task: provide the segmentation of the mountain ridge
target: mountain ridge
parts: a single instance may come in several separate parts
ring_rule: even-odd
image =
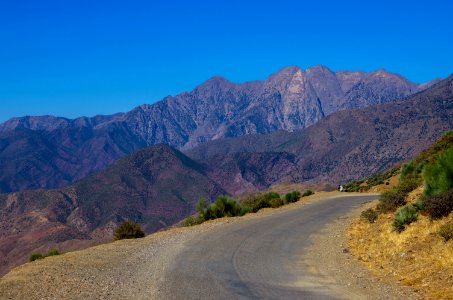
[[[419,85],[412,83],[398,75],[380,70],[368,73],[360,72],[332,71],[326,67],[317,66],[304,70],[294,66],[281,69],[264,80],[236,84],[216,75],[191,91],[168,97],[154,104],[144,104],[128,112],[107,116],[84,117],[71,119],[50,116],[15,118],[0,124],[0,168],[5,171],[0,175],[0,193],[32,189],[61,187],[105,168],[119,158],[144,147],[164,143],[184,151],[211,140],[253,134],[265,134],[280,130],[293,131],[309,127],[337,110],[364,107],[396,100],[415,91]]]
[[[208,142],[185,152],[190,157],[199,161],[207,161],[214,166],[218,164],[227,164],[228,158],[240,152],[243,160],[246,152],[251,156],[261,153],[284,153],[297,156],[288,162],[288,172],[281,172],[279,180],[286,180],[292,182],[311,180],[315,179],[336,184],[350,180],[368,176],[373,173],[383,171],[395,163],[409,158],[428,147],[444,132],[453,128],[453,75],[428,89],[410,96],[405,100],[354,110],[340,111],[325,118],[316,124],[301,131],[291,132],[280,131],[265,135],[251,135]]]

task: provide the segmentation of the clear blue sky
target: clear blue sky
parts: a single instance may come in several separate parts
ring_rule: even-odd
[[[319,64],[325,65],[334,70],[347,69],[368,71],[381,68],[401,74],[416,82],[422,82],[453,73],[453,5],[451,0],[411,1],[320,1],[235,1],[89,1],[77,0],[42,1],[0,0],[0,122],[14,116],[50,114],[71,117],[127,111],[140,104],[156,102],[165,96],[189,90],[214,75],[221,75],[235,82],[263,79],[284,66],[295,65],[305,68]]]

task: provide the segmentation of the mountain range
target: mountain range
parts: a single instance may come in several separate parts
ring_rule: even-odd
[[[140,106],[126,113],[88,118],[69,119],[51,116],[14,118],[0,125],[0,192],[11,192],[33,189],[62,187],[97,171],[102,170],[116,160],[136,150],[153,145],[163,143],[181,150],[187,150],[212,140],[254,134],[265,134],[281,130],[291,132],[308,127],[336,111],[361,108],[394,101],[428,88],[439,80],[417,85],[399,75],[382,70],[372,72],[332,71],[322,66],[316,66],[305,70],[295,67],[286,67],[265,80],[236,84],[218,76],[207,81],[189,92],[185,92],[173,97],[169,96],[154,104]]]
[[[369,176],[374,173],[383,171],[397,163],[411,158],[431,145],[445,132],[453,128],[453,75],[428,89],[398,101],[354,110],[338,111],[303,130],[292,132],[278,131],[265,135],[249,135],[211,141],[187,151],[186,154],[193,159],[208,165],[216,172],[223,172],[225,166],[237,165],[245,166],[252,161],[257,161],[258,156],[267,157],[271,154],[277,155],[280,168],[286,161],[286,166],[279,172],[263,172],[279,179],[270,182],[292,182],[315,181],[336,184]],[[245,168],[249,170],[261,170],[259,162],[255,166]],[[230,192],[237,190],[233,183],[225,183],[233,185],[233,189],[224,188]],[[272,162],[261,165],[270,168]],[[226,178],[227,173],[215,177]]]
[[[74,166],[75,172],[95,161],[100,171],[83,178],[59,188],[47,190],[42,189],[0,194],[0,274],[27,259],[32,251],[46,251],[54,246],[64,251],[83,247],[111,239],[113,229],[124,220],[132,220],[141,223],[146,232],[152,232],[173,224],[194,212],[195,204],[201,196],[210,201],[220,194],[236,195],[262,190],[278,183],[320,181],[336,184],[367,176],[390,167],[395,163],[408,159],[428,147],[446,131],[453,129],[453,75],[425,89],[402,99],[356,109],[342,109],[323,117],[310,127],[294,130],[272,129],[270,133],[252,134],[241,133],[236,137],[217,137],[182,152],[171,146],[161,144],[148,147],[148,143],[129,130],[128,124],[114,119],[125,118],[126,114],[73,120],[51,118],[25,118],[3,124],[1,141],[2,157],[6,154],[11,161],[2,160],[3,164],[29,166],[13,176],[12,183],[18,178],[26,182],[28,175],[43,179],[42,184],[52,181],[57,186],[54,169],[58,162]],[[111,160],[124,156],[107,166],[106,152]],[[72,149],[78,149],[80,157],[73,157]],[[67,184],[75,178],[67,177]],[[3,178],[8,178],[4,171]]]

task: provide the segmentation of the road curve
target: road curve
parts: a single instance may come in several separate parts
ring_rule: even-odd
[[[325,299],[348,298],[346,289],[339,288],[331,278],[324,278],[311,270],[310,264],[302,259],[304,253],[310,245],[310,236],[320,231],[323,227],[362,203],[376,199],[376,196],[343,196],[314,201],[295,209],[281,211],[244,222],[233,222],[206,232],[185,243],[182,250],[162,274],[158,298],[167,299]]]

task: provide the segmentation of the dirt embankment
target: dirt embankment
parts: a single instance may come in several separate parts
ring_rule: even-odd
[[[359,260],[374,275],[379,278],[387,278],[424,293],[427,299],[453,299],[453,239],[447,242],[438,234],[439,226],[449,223],[453,223],[453,214],[438,221],[431,221],[428,217],[420,215],[417,221],[408,225],[404,232],[398,233],[393,229],[392,224],[394,213],[380,215],[376,222],[371,224],[367,221],[356,217],[348,231],[348,244],[355,259]],[[423,191],[421,187],[408,196],[409,202],[415,202]]]
[[[408,287],[403,285],[392,277],[381,276],[372,272],[357,259],[357,254],[352,252],[350,245],[350,238],[348,238],[348,231],[351,225],[355,223],[360,212],[369,207],[375,205],[374,201],[373,203],[368,203],[330,224],[312,238],[313,245],[305,257],[305,261],[315,262],[313,265],[318,273],[324,276],[335,278],[336,283],[347,287],[351,294],[345,296],[349,299],[363,299],[363,297],[356,297],[353,295],[366,295],[366,299],[421,299],[425,298],[425,294],[418,289]]]

